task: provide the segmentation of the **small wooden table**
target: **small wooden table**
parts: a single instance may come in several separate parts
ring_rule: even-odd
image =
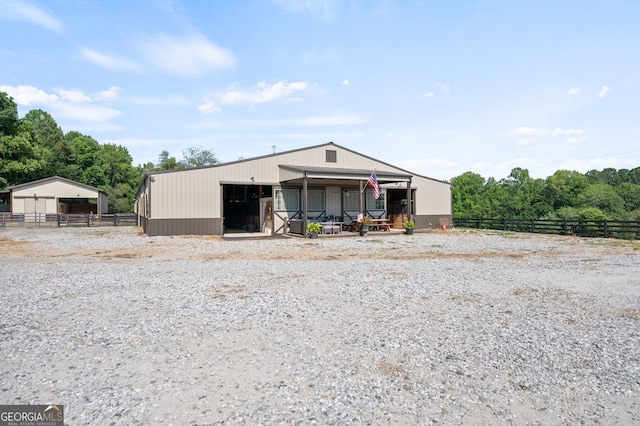
[[[371,219],[371,222],[370,227],[380,231],[390,231],[391,224],[389,223],[388,219]]]

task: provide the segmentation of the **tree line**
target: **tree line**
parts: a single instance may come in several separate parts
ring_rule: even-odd
[[[92,137],[76,131],[64,133],[50,114],[39,109],[29,111],[22,119],[18,118],[17,104],[8,94],[0,91],[0,189],[57,175],[104,190],[109,197],[109,213],[131,212],[137,186],[146,172],[213,165],[220,163],[211,151],[196,147],[186,148],[180,161],[166,150],[161,152],[156,163],[133,166],[131,157],[126,147],[109,143],[101,144]],[[460,218],[573,219],[640,220],[640,166],[631,170],[607,168],[601,171],[592,170],[584,174],[575,171],[559,170],[546,179],[533,179],[527,169],[514,168],[508,177],[500,180],[492,178],[486,179],[477,173],[467,172],[452,179],[453,215]]]
[[[0,189],[53,176],[63,177],[104,190],[109,198],[109,213],[119,213],[132,212],[135,193],[144,172],[213,165],[219,163],[212,152],[203,148],[193,147],[186,149],[181,160],[171,156],[168,151],[162,151],[156,163],[132,166],[133,160],[126,147],[110,143],[101,144],[91,136],[75,131],[71,131],[65,134],[50,114],[40,109],[31,110],[22,118],[18,117],[17,103],[6,92],[0,92]]]
[[[477,173],[467,172],[452,178],[453,217],[461,218],[555,219],[614,220],[640,220],[640,166],[633,169],[622,169],[606,168],[600,171],[592,170],[584,174],[576,171],[559,170],[545,179],[531,179],[528,169],[514,168],[507,178],[497,180],[493,178],[486,179]]]

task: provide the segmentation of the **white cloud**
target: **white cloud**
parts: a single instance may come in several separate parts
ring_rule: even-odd
[[[338,126],[345,125],[362,124],[368,121],[366,116],[357,113],[345,112],[333,115],[304,117],[297,119],[260,120],[244,120],[240,121],[245,125],[260,126],[304,126],[308,127],[327,126]]]
[[[598,94],[598,95],[600,98],[604,98],[607,93],[611,90],[611,88],[607,86],[603,86],[601,90]]]
[[[105,122],[120,116],[122,112],[113,108],[90,105],[79,105],[63,102],[59,102],[51,106],[56,111],[52,115],[63,118],[89,122]]]
[[[568,129],[557,128],[552,131],[545,129],[525,127],[520,127],[510,131],[508,135],[515,136],[517,145],[530,145],[536,143],[538,139],[550,136],[571,136],[571,138],[566,139],[565,142],[570,144],[580,143],[587,139],[580,135],[584,135],[584,131],[580,129],[566,128]]]
[[[186,38],[178,38],[160,34],[139,44],[139,48],[144,57],[157,68],[162,70],[169,74],[181,77],[188,77],[200,75],[213,70],[232,68],[236,62],[234,55],[229,51],[217,46],[203,36],[194,36]]]
[[[115,86],[111,86],[109,89],[102,91],[98,92],[98,99],[113,99],[117,97],[118,95],[123,89],[119,87]]]
[[[342,83],[342,85],[348,86],[350,84],[349,80],[343,80]]]
[[[581,91],[582,90],[578,87],[573,88],[569,89],[568,94],[571,95],[576,95],[580,93]]]
[[[584,131],[580,129],[575,129],[571,128],[567,129],[557,128],[553,131],[553,136],[566,136],[581,135],[585,132]]]
[[[429,97],[433,97],[436,95],[432,92],[428,92],[424,94],[421,96],[427,98]]]
[[[537,138],[545,136],[549,133],[546,130],[526,127],[520,127],[510,131],[509,134],[516,137],[516,143],[519,145],[527,145],[534,144],[537,140]]]
[[[61,118],[90,122],[105,122],[122,115],[121,111],[111,108],[87,103],[90,98],[77,90],[67,90],[59,89],[60,96],[49,94],[44,91],[32,86],[0,86],[0,90],[5,92],[12,96],[18,105],[27,106],[31,106],[44,105],[56,119]]]
[[[0,90],[10,95],[18,105],[29,106],[36,104],[49,104],[57,102],[59,100],[58,96],[47,93],[32,86],[21,85],[19,86],[0,86]]]
[[[280,81],[271,85],[261,82],[251,90],[247,91],[236,90],[227,92],[222,98],[221,102],[226,105],[243,104],[251,105],[251,106],[289,97],[295,93],[306,89],[310,85],[306,82],[298,82],[288,83],[284,81]]]
[[[217,106],[216,106],[214,102],[210,101],[208,101],[203,104],[198,106],[198,110],[202,113],[205,114],[217,113],[221,112],[221,109]]]
[[[44,28],[59,32],[60,32],[64,29],[64,25],[58,20],[44,11],[35,6],[22,1],[0,0],[0,18],[11,20],[17,20],[26,21]]]
[[[62,100],[66,100],[75,103],[91,102],[91,98],[89,96],[78,90],[69,90],[59,89],[58,92]]]
[[[573,138],[569,138],[565,140],[565,143],[570,144],[578,144],[583,142],[587,139],[584,137],[575,137]]]
[[[450,85],[447,83],[438,82],[433,84],[434,87],[438,88],[444,92],[449,92],[450,88]]]
[[[84,57],[91,62],[106,69],[115,70],[136,71],[140,71],[141,67],[136,63],[126,58],[111,56],[103,54],[91,49],[82,49],[81,52]]]

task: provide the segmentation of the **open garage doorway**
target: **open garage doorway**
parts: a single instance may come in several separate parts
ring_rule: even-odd
[[[394,228],[402,228],[404,221],[408,219],[409,212],[414,213],[413,205],[413,201],[415,198],[415,190],[412,190],[412,204],[411,211],[407,205],[407,189],[386,189],[387,201],[387,216],[389,220],[393,225]]]
[[[223,187],[223,201],[224,233],[245,232],[254,232],[261,231],[264,219],[261,216],[261,211],[260,200],[268,197],[272,197],[272,186],[268,185],[241,185],[225,184]]]
[[[58,201],[58,213],[65,214],[95,214],[99,213],[98,208],[98,204],[97,199],[85,198],[59,198]]]

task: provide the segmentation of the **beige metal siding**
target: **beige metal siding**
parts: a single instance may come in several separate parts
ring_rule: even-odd
[[[286,165],[302,167],[320,167],[363,170],[381,170],[406,174],[405,170],[394,167],[382,162],[342,148],[334,145],[323,145],[306,149],[211,167],[154,174],[150,176],[149,188],[143,187],[138,195],[139,203],[144,202],[145,193],[150,200],[149,211],[145,211],[147,218],[162,219],[191,218],[195,219],[212,218],[221,219],[221,184],[252,184],[277,185],[285,175],[295,178],[297,174],[280,169],[279,165]],[[449,184],[421,177],[413,177],[412,186],[417,189],[416,200],[416,213],[421,215],[432,214],[451,214],[451,205]],[[326,149],[336,150],[336,162],[326,162]],[[337,207],[332,204],[328,207],[332,210]]]
[[[427,178],[413,177],[412,187],[417,188],[414,203],[415,201],[416,215],[434,215],[443,214],[452,215],[450,184],[443,182],[435,181]]]
[[[39,197],[76,198],[98,198],[98,191],[93,190],[61,181],[51,181],[43,183],[31,185],[14,189],[13,192],[14,197],[33,197],[35,193]]]

